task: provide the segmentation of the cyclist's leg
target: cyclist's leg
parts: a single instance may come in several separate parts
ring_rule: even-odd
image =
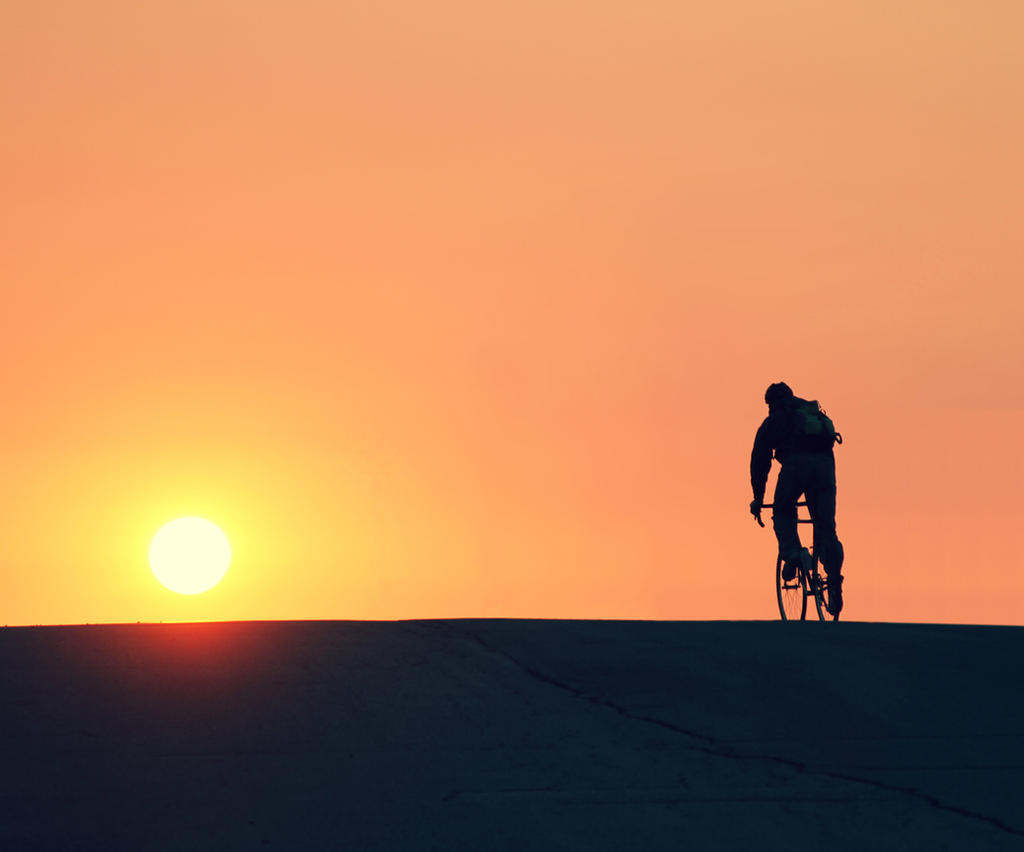
[[[828,576],[840,576],[844,555],[843,547],[837,536],[836,525],[836,483],[834,459],[831,454],[820,453],[814,455],[812,460],[813,468],[811,481],[806,490],[806,498],[813,522],[815,546],[816,552],[825,571]]]
[[[774,494],[773,526],[779,545],[779,552],[784,561],[788,562],[797,558],[801,548],[801,544],[798,533],[797,514],[797,503],[802,490],[802,484],[797,464],[790,458],[780,469]]]

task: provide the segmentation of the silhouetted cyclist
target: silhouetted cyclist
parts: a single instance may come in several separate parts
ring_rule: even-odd
[[[841,438],[817,404],[795,397],[788,385],[780,382],[769,385],[764,396],[770,412],[757,431],[751,456],[750,475],[754,499],[750,505],[751,514],[759,520],[773,455],[781,464],[774,496],[773,526],[784,562],[783,577],[786,581],[794,579],[801,562],[810,571],[812,558],[807,548],[801,546],[797,522],[797,502],[803,493],[813,522],[815,549],[828,578],[829,609],[834,616],[842,609],[841,574],[844,552],[836,532],[836,498],[837,488],[833,447]]]

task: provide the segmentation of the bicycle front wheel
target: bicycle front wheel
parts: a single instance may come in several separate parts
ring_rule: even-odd
[[[776,575],[776,586],[779,609],[782,621],[805,620],[807,604],[806,583],[803,571],[798,571],[796,576],[791,580],[784,580],[782,575],[784,564],[781,555],[777,558]]]

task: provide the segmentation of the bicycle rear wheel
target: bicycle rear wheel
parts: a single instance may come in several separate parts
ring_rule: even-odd
[[[776,586],[779,609],[782,620],[805,620],[807,603],[806,582],[803,571],[798,571],[794,579],[787,581],[782,578],[783,562],[781,555],[777,558],[776,575]]]
[[[817,557],[815,555],[810,579],[816,610],[820,621],[838,620],[838,613],[834,615],[829,611],[829,595],[826,575],[822,571]]]

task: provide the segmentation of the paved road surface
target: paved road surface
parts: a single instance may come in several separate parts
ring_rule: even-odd
[[[300,622],[11,628],[0,630],[0,850],[530,850],[1018,849],[1024,851],[1024,628],[753,622],[454,621],[388,622]]]

